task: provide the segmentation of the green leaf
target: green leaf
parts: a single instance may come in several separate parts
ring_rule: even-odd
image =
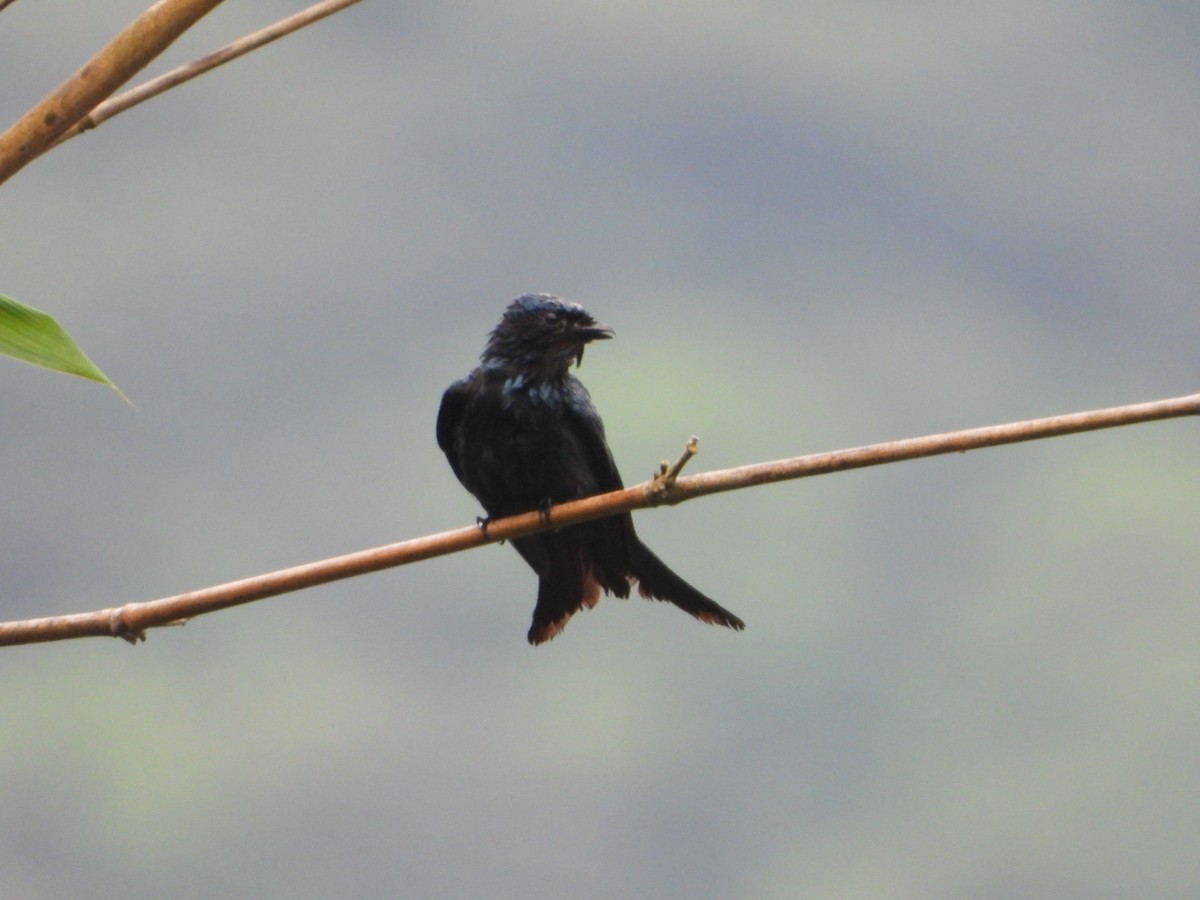
[[[4,295],[0,295],[0,352],[28,363],[90,379],[110,387],[128,403],[127,398],[80,349],[65,330],[49,315],[41,311],[24,305]]]

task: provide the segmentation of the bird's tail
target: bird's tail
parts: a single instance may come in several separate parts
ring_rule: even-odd
[[[638,581],[640,594],[644,597],[669,602],[703,622],[722,625],[735,630],[741,630],[746,627],[742,620],[690,585],[668,567],[644,544],[634,536],[630,542],[629,550],[631,572]]]
[[[537,645],[552,639],[562,632],[572,615],[583,608],[593,608],[599,600],[602,586],[591,566],[578,549],[564,546],[557,534],[537,545],[547,551],[544,570],[539,576],[539,590],[528,639],[530,644]],[[529,551],[535,560],[539,559],[530,547],[528,539],[520,538],[513,541],[523,555]]]

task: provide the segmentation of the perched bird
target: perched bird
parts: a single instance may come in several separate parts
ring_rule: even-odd
[[[481,502],[489,518],[499,518],[624,487],[605,437],[603,425],[584,385],[568,371],[572,363],[580,364],[588,342],[613,337],[613,330],[592,318],[582,306],[547,294],[527,294],[510,303],[488,341],[479,366],[444,392],[437,420],[437,441],[461,483]],[[597,604],[601,590],[626,599],[635,580],[643,597],[670,602],[702,621],[741,630],[745,623],[679,577],[639,540],[629,513],[513,539],[514,547],[539,576],[538,596],[528,639],[535,646],[558,635],[577,610]]]

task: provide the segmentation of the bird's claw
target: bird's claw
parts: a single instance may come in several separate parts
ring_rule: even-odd
[[[479,529],[482,536],[486,539],[488,536],[488,528],[491,522],[491,517],[476,516],[476,524]],[[507,542],[504,539],[497,542],[502,545]]]
[[[551,510],[554,502],[548,497],[540,501],[537,510],[540,518],[543,523],[549,523],[551,516]]]

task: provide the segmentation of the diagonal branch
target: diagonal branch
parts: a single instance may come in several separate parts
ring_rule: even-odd
[[[546,515],[538,510],[490,522],[485,533],[477,527],[468,527],[324,560],[162,599],[98,611],[0,624],[0,646],[92,636],[119,636],[136,643],[148,628],[181,623],[198,615],[305,588],[563,526],[664,503],[673,504],[699,496],[775,482],[931,456],[1183,416],[1200,415],[1200,393],[1189,396],[882,443],[681,477],[665,484],[661,478],[620,491],[553,506]]]
[[[0,184],[50,147],[70,127],[155,58],[192,25],[219,4],[221,0],[159,0],[122,31],[69,79],[24,115],[0,136]]]
[[[97,126],[126,110],[183,83],[356,3],[361,0],[323,0],[310,7],[239,39],[214,52],[136,86],[101,103],[57,138],[56,145]]]

